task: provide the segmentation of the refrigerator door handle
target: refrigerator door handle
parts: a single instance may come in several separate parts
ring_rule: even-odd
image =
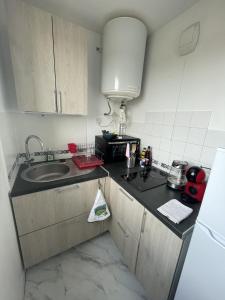
[[[197,222],[202,229],[206,234],[210,236],[211,239],[215,242],[221,247],[224,249],[225,249],[225,238],[217,233],[212,231],[213,230],[211,230],[205,225],[203,223]]]

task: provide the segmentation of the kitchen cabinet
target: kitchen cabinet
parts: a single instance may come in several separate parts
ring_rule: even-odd
[[[137,261],[136,274],[137,277],[145,289],[147,293],[149,300],[167,300],[169,295],[176,268],[180,254],[182,245],[182,240],[179,238],[159,220],[148,211],[145,209],[144,215]]]
[[[65,114],[72,114],[87,115],[87,42],[88,31],[81,27],[27,4],[20,0],[16,0],[8,2],[9,33],[10,47],[18,104],[19,110],[26,111]]]
[[[55,112],[55,85],[54,64],[52,30],[52,20],[50,14],[39,9],[31,6],[22,1],[17,0],[15,1],[7,1],[8,8],[9,30],[9,34],[10,48],[13,68],[18,106],[20,110],[25,111],[50,112]]]
[[[56,83],[57,94],[60,113],[67,114],[76,114],[83,115],[87,114],[87,81],[88,77],[87,70],[87,37],[88,33],[87,30],[79,26],[55,16],[53,16],[53,27],[54,47],[55,61]]]
[[[107,227],[104,222],[92,223],[88,223],[87,219],[95,199],[99,183],[100,182],[103,192],[107,179],[103,178],[98,180],[93,180],[39,192],[12,198],[12,204],[24,263],[25,267],[28,267],[74,246],[107,230]]]
[[[126,263],[131,271],[134,272],[135,268],[137,255],[140,236],[144,207],[136,200],[123,189],[113,180],[111,180],[110,195],[110,205],[112,216],[110,227],[110,232],[114,241],[121,252],[123,256]]]
[[[114,217],[112,217],[112,219],[110,229],[111,236],[123,257],[124,261],[127,265],[130,271],[134,273],[135,271],[136,262],[138,249],[139,241],[135,239],[131,232],[127,228],[120,224],[122,223]]]
[[[28,233],[62,221],[89,212],[93,204],[93,201],[98,188],[98,180],[94,180],[56,188],[25,195],[13,198],[13,206],[19,235],[23,235]]]
[[[90,239],[102,233],[102,225],[100,222],[96,223],[87,223],[88,214],[84,214],[77,217],[69,219],[63,222],[52,225],[40,230],[24,235],[20,237],[20,242],[23,258],[25,269],[40,262],[50,257],[60,253],[71,248],[72,247]]]

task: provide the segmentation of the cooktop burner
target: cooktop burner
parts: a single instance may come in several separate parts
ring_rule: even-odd
[[[167,174],[154,167],[150,167],[152,168],[145,168],[134,172],[128,171],[127,174],[122,175],[122,178],[125,180],[132,186],[138,190],[142,192],[159,186],[162,185],[166,184],[167,180]]]

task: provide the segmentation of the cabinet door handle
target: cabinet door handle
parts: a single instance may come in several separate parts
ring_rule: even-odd
[[[55,107],[57,114],[58,112],[58,101],[57,97],[58,99],[57,94],[57,90],[54,91],[55,97]]]
[[[63,186],[65,187],[57,188],[56,191],[57,193],[61,193],[61,192],[69,190],[74,190],[72,189],[76,190],[80,188],[80,185],[78,184],[72,184],[74,185]]]
[[[63,92],[59,91],[59,95],[60,109],[60,113],[62,113],[62,93]]]
[[[141,228],[141,232],[144,233],[145,226],[147,213],[146,210],[143,215],[142,223]]]
[[[117,223],[119,227],[127,239],[128,236],[129,238],[129,236],[125,230],[122,226],[118,220]]]
[[[135,199],[132,197],[123,190],[124,189],[119,188],[120,192],[124,194],[130,201],[133,201]]]

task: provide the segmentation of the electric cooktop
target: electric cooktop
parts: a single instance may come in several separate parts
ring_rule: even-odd
[[[167,174],[164,172],[154,167],[144,168],[140,170],[133,172],[129,170],[128,170],[127,174],[122,175],[122,178],[128,182],[129,184],[141,192],[166,184],[167,180]]]

